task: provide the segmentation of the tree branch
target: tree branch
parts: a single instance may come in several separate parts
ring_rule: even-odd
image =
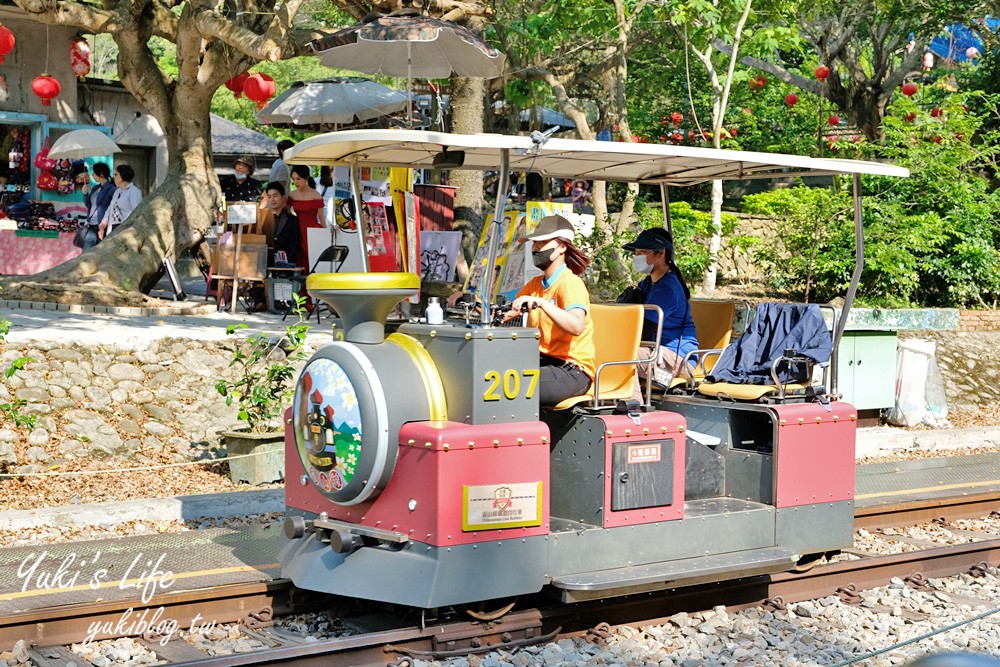
[[[111,32],[119,28],[114,12],[78,2],[67,0],[15,0],[16,4],[28,14],[30,18],[44,24],[69,26],[95,34]]]
[[[276,62],[284,58],[283,45],[274,39],[266,35],[259,35],[251,30],[241,27],[217,12],[212,10],[205,10],[198,13],[194,20],[198,30],[205,38],[213,38],[221,40],[231,47],[257,60]]]

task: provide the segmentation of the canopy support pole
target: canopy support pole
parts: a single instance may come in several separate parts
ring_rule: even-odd
[[[493,296],[492,291],[499,239],[502,229],[502,224],[509,185],[509,149],[503,148],[500,152],[500,171],[498,179],[496,203],[493,220],[489,233],[489,249],[486,267],[482,274],[479,292],[482,298],[482,324],[487,326],[492,322],[490,308],[490,303]]]
[[[664,226],[666,230],[670,235],[671,239],[673,238],[672,231],[672,223],[669,205],[669,190],[666,183],[660,183],[661,198],[661,202],[664,218]],[[674,259],[672,252],[671,259]]]
[[[831,358],[831,394],[835,396],[839,395],[838,376],[838,354],[840,342],[845,329],[849,313],[855,297],[862,273],[864,264],[864,245],[861,188],[861,175],[856,173],[853,177],[853,193],[855,228],[855,265],[852,273],[850,285],[838,320],[836,321]]]
[[[357,162],[353,162],[350,168],[350,179],[352,195],[355,209],[355,219],[357,230],[358,247],[361,261],[361,272],[369,272],[369,266],[366,241],[366,231],[363,218],[363,204],[361,190],[361,166]]]

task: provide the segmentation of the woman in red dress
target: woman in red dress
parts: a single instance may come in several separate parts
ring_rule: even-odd
[[[295,189],[289,194],[289,202],[299,221],[300,233],[300,260],[308,271],[310,267],[307,238],[308,234],[306,230],[310,228],[323,228],[324,224],[319,219],[319,215],[324,209],[324,200],[322,196],[315,188],[315,181],[310,175],[308,166],[302,165],[296,165],[291,168],[290,176]]]

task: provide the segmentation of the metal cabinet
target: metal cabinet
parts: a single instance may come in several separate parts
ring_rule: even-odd
[[[897,334],[892,331],[860,330],[846,330],[843,335],[838,352],[838,384],[844,400],[859,410],[879,409],[892,407],[895,399]]]

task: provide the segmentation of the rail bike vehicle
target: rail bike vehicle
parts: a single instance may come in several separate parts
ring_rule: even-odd
[[[652,402],[648,384],[642,402],[621,401],[630,396],[643,313],[640,305],[593,305],[598,378],[588,395],[553,409],[540,409],[536,393],[539,353],[535,328],[489,326],[490,297],[483,293],[483,326],[450,319],[441,324],[406,323],[386,336],[385,319],[401,300],[418,293],[419,276],[405,273],[310,274],[308,293],[330,304],[341,318],[343,337],[318,350],[301,373],[286,430],[286,519],[280,552],[282,574],[304,589],[429,609],[551,590],[566,602],[597,599],[791,570],[814,556],[852,546],[856,410],[838,399],[835,362],[820,385],[768,387],[740,401],[739,392],[695,385]],[[360,166],[499,170],[502,193],[510,171],[531,171],[550,177],[657,184],[664,188],[716,179],[747,179],[838,174],[853,176],[857,230],[857,264],[842,315],[849,310],[864,257],[860,221],[860,175],[907,176],[906,169],[876,163],[648,144],[387,130],[335,132],[307,139],[285,153],[288,163]],[[831,332],[834,355],[845,323],[843,315]],[[790,349],[779,363],[803,361]],[[493,263],[498,234],[494,234],[489,261]],[[504,218],[500,196],[494,220]]]

